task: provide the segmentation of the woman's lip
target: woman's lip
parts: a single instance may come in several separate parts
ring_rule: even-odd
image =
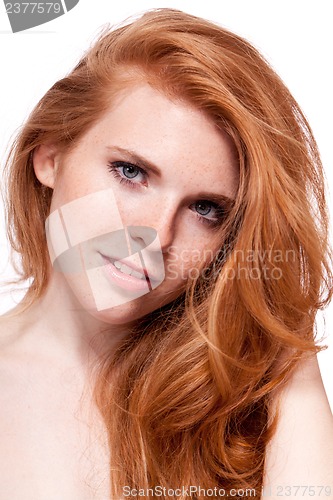
[[[105,265],[104,265],[106,273],[109,279],[116,284],[122,288],[133,291],[140,291],[144,290],[147,291],[151,291],[152,287],[148,277],[146,275],[144,279],[137,278],[133,276],[123,273],[118,269],[114,265],[111,258],[105,256],[101,254],[103,258]]]
[[[149,273],[148,272],[146,268],[142,268],[137,267],[134,263],[122,260],[121,258],[117,258],[112,256],[106,256],[103,254],[101,254],[103,258],[107,260],[113,264],[116,261],[120,263],[129,267],[135,271],[139,272],[140,274],[144,274],[147,280],[154,281],[158,281],[156,277]]]
[[[121,264],[125,265],[138,272],[145,275],[146,277],[148,274],[146,268],[139,268],[134,264],[132,262],[128,262],[121,260],[123,259],[118,259],[111,257],[110,259],[113,263],[116,261],[120,263]]]

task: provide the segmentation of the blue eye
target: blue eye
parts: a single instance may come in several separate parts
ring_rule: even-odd
[[[122,167],[123,169],[123,173],[126,177],[131,178],[135,178],[137,175],[138,171],[138,167],[137,167],[133,165],[127,165]]]
[[[217,225],[222,222],[225,217],[226,212],[223,206],[221,206],[208,200],[200,200],[192,205],[194,207],[198,217],[201,222],[216,226]],[[208,215],[213,216],[208,218]]]
[[[202,210],[201,215],[207,215],[209,214],[211,210],[211,205],[212,205],[209,201],[208,203],[205,201],[200,201],[195,203],[197,211],[198,210]]]
[[[120,183],[125,183],[132,186],[141,182],[132,182],[131,179],[136,179],[140,173],[142,175],[146,178],[147,174],[144,170],[137,166],[132,164],[132,163],[120,161],[116,161],[108,164],[109,171],[117,178],[119,179]]]

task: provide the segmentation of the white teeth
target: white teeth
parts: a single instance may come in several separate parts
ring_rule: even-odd
[[[115,261],[114,264],[115,267],[125,274],[131,275],[139,279],[145,279],[145,276],[141,273],[138,272],[134,270],[128,266],[124,264],[119,262],[120,261]]]
[[[131,275],[139,279],[145,279],[145,276],[138,272],[134,270],[132,270]]]

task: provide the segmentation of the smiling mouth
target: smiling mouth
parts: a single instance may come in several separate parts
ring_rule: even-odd
[[[112,257],[108,257],[102,254],[100,254],[105,262],[108,266],[112,265],[112,271],[114,275],[115,275],[129,285],[137,286],[139,288],[148,286],[150,292],[152,289],[152,281],[155,281],[149,277],[146,268],[143,269],[143,273],[139,271],[137,267],[131,264],[131,265],[126,264],[122,261]]]

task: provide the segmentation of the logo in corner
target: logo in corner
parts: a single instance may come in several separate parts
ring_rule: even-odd
[[[79,2],[79,0],[61,0],[53,2],[28,2],[22,1],[8,2],[4,0],[6,10],[13,33],[20,32],[45,23],[49,22],[73,9]]]

